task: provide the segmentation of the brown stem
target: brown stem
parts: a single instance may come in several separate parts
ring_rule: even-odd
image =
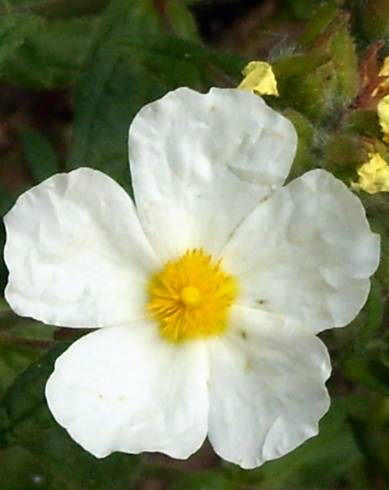
[[[39,340],[27,338],[20,337],[0,332],[0,344],[20,347],[24,347],[40,349],[47,349],[51,348],[56,345],[56,341],[46,340]]]

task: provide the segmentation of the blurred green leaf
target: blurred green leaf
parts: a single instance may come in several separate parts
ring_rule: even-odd
[[[83,68],[91,38],[95,30],[96,18],[92,17],[81,17],[62,20],[56,20],[46,21],[44,29],[34,31],[29,34],[24,44],[7,64],[3,72],[3,79],[8,82],[30,87],[64,87],[77,81]]]
[[[346,360],[341,368],[344,375],[358,385],[358,383],[378,393],[389,396],[389,367],[382,362],[380,348],[372,348],[362,356],[360,355],[355,355]]]
[[[381,131],[379,125],[377,114],[375,110],[367,110],[355,110],[350,112],[346,114],[342,122],[343,127],[348,131],[360,134],[361,135],[371,136],[375,138],[381,138]]]
[[[334,22],[330,48],[335,67],[335,71],[337,80],[337,89],[341,104],[346,105],[352,101],[357,96],[359,84],[358,62],[355,43],[349,28],[349,14],[341,13]]]
[[[337,15],[340,2],[337,0],[333,0],[322,3],[317,9],[314,14],[305,27],[304,32],[299,41],[301,45],[306,45],[310,43],[317,37],[324,32]]]
[[[300,19],[309,19],[315,12],[318,6],[320,6],[321,0],[288,0],[289,7],[295,16]]]
[[[326,115],[332,103],[332,99],[331,95],[334,91],[336,87],[336,81],[334,77],[334,73],[333,64],[330,60],[328,53],[310,53],[308,54],[295,54],[283,56],[273,61],[272,63],[275,74],[277,80],[280,97],[279,101],[284,107],[288,107],[300,112],[306,117],[314,122],[323,119]]]
[[[217,471],[206,471],[199,473],[189,473],[183,477],[179,478],[175,484],[171,488],[171,490],[234,490],[236,487],[232,481],[225,475]]]
[[[13,202],[14,198],[10,192],[5,188],[1,186],[0,187],[0,216],[4,216],[11,206]]]
[[[4,70],[3,64],[14,56],[20,46],[22,46],[27,37],[44,25],[39,17],[31,15],[4,15],[0,17],[0,73]]]
[[[357,179],[356,170],[358,166],[367,160],[368,154],[364,140],[357,135],[349,133],[345,131],[340,130],[331,134],[323,144],[324,157],[325,161],[325,168],[347,184]]]
[[[359,488],[388,488],[389,482],[389,440],[387,436],[389,425],[389,399],[377,396],[368,398],[366,395],[360,396],[350,396],[347,401],[349,423],[353,433],[354,439],[365,459],[366,471],[369,476],[370,484],[366,482],[365,486]]]
[[[38,183],[44,180],[54,174],[60,171],[60,165],[56,154],[51,144],[45,136],[38,130],[31,128],[26,128],[21,130],[20,135],[25,156],[34,179]]]
[[[364,34],[368,40],[370,42],[382,39],[385,40],[387,49],[389,46],[389,2],[386,0],[366,0],[360,7],[360,13],[361,23]]]
[[[26,0],[6,0],[12,13],[27,13],[31,12],[42,16],[55,18],[64,17],[79,16],[99,12],[110,0]],[[0,16],[6,13],[7,9],[0,4]]]
[[[4,342],[0,336],[0,397],[4,394],[6,390],[22,371],[29,366],[33,361],[39,357],[39,351],[27,348],[28,347],[17,347]]]
[[[130,38],[123,43],[123,52],[130,56],[136,56],[141,64],[149,73],[150,82],[157,80],[170,88],[175,88],[181,86],[187,86],[195,88],[207,88],[217,76],[230,78],[239,77],[244,62],[240,57],[212,50],[197,42],[162,34],[160,35],[151,35],[145,40]]]
[[[379,193],[371,195],[362,192],[358,195],[362,201],[367,213],[368,220],[373,230],[380,235],[381,249],[380,263],[377,271],[375,274],[376,278],[379,280],[382,287],[382,293],[388,301],[389,285],[389,222],[388,218],[389,212],[389,193]]]
[[[363,310],[363,327],[358,329],[355,340],[355,349],[358,354],[364,354],[366,351],[370,342],[374,336],[379,330],[382,325],[384,314],[384,299],[382,293],[382,288],[379,282],[376,278],[373,278],[371,282],[371,288],[368,300]]]
[[[54,327],[47,326],[33,320],[19,317],[14,314],[3,299],[0,304],[0,397],[4,394],[6,390],[23,371],[47,349],[51,346],[53,335]]]
[[[5,451],[0,451],[0,463],[1,467],[0,476],[0,489],[5,490],[54,490],[52,479],[44,467],[44,463],[40,462],[27,451],[15,446]],[[67,486],[62,489],[68,489]]]
[[[292,180],[297,177],[302,175],[306,171],[313,169],[318,164],[317,157],[313,155],[313,148],[315,137],[315,129],[311,122],[300,113],[291,109],[287,109],[283,114],[293,123],[298,135],[298,143],[296,155],[290,172],[287,180]]]
[[[297,52],[281,56],[273,61],[273,67],[277,79],[280,95],[280,101],[284,107],[290,107],[298,111],[315,123],[327,124],[339,114],[339,110],[347,106],[357,94],[358,88],[358,72],[356,51],[354,42],[349,30],[349,14],[336,9],[336,15],[332,13],[333,18],[324,31],[320,31],[318,37],[309,36],[311,42],[306,44],[303,52]]]
[[[192,15],[188,9],[185,1],[175,0],[169,0],[164,2],[164,10],[166,18],[175,34],[180,37],[193,40],[195,39],[200,40],[198,33],[197,25]]]
[[[44,388],[45,382],[52,371],[55,359],[67,348],[68,344],[63,343],[50,351],[36,362],[17,379],[0,400],[0,447],[7,447],[20,442],[23,446],[24,436],[29,434],[29,429],[33,432],[35,416],[35,423],[40,420],[38,416],[45,407]],[[37,423],[37,429],[39,432],[39,427]],[[45,415],[49,415],[46,411]]]

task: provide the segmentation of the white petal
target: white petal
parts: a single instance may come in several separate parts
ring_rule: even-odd
[[[153,245],[164,259],[180,254],[188,248],[204,247],[211,253],[217,253],[235,227],[258,202],[283,183],[289,171],[296,149],[296,132],[290,122],[267,106],[261,98],[251,93],[235,89],[213,89],[207,94],[200,94],[187,88],[181,88],[146,106],[137,114],[130,128],[129,139],[130,162],[136,203],[143,226]]]
[[[162,340],[153,325],[141,324],[136,327],[115,327],[99,330],[76,341],[56,362],[55,369],[46,386],[46,396],[50,409],[58,423],[66,429],[72,438],[86,450],[100,458],[116,451],[135,453],[146,451],[159,451],[176,458],[186,458],[201,446],[207,434],[208,400],[207,382],[209,370],[205,347],[201,342],[175,345]]]
[[[259,466],[266,461],[282,456],[318,433],[318,421],[329,408],[329,397],[324,384],[330,374],[330,360],[324,344],[309,331],[284,322],[277,316],[242,307],[235,307],[232,316],[232,328],[227,335],[209,344],[210,354],[210,402],[209,439],[217,454],[224,459],[248,469]]]
[[[307,173],[273,194],[268,200],[258,206],[238,229],[223,253],[226,269],[240,277],[241,292],[240,303],[288,316],[296,322],[310,326],[316,332],[327,328],[345,326],[356,316],[366,301],[370,286],[369,277],[376,270],[379,260],[379,236],[371,232],[360,200],[348,190],[344,184],[325,171],[317,170]]]
[[[144,317],[145,283],[151,270],[157,267],[158,262],[142,230],[131,200],[124,190],[110,178],[102,173],[91,169],[83,168],[67,174],[57,174],[22,195],[5,218],[7,237],[5,258],[10,274],[5,296],[12,308],[20,315],[29,316],[50,324],[72,327],[96,327],[123,324]]]

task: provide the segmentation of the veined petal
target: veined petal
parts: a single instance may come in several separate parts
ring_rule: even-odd
[[[169,259],[190,248],[203,247],[212,254],[217,254],[233,230],[250,211],[275,188],[281,186],[288,173],[295,154],[297,138],[294,128],[289,121],[266,105],[262,99],[254,94],[236,89],[213,89],[207,94],[200,94],[187,88],[181,88],[146,106],[137,114],[130,128],[129,137],[130,164],[136,203],[143,226],[158,254],[164,259]]]
[[[210,373],[204,343],[194,342],[178,345],[164,341],[153,324],[144,323],[129,327],[115,327],[98,330],[81,338],[56,360],[55,370],[46,385],[46,395],[49,407],[54,417],[84,449],[100,458],[115,452],[138,453],[144,451],[158,451],[175,458],[186,458],[201,446],[207,434],[208,400],[207,380]]]
[[[288,323],[279,316],[242,307],[234,307],[232,317],[232,327],[227,335],[209,343],[210,367],[210,396],[209,439],[216,453],[225,460],[235,463],[246,469],[254,468],[269,460],[277,458],[289,452],[318,433],[318,420],[328,411],[329,399],[325,384],[331,370],[328,353],[323,343],[311,332]]]
[[[289,317],[295,322],[309,326],[316,332],[328,328],[345,326],[356,316],[366,301],[370,286],[369,277],[376,270],[379,260],[379,236],[371,232],[361,201],[340,181],[325,171],[314,170],[274,193],[268,200],[260,204],[237,230],[223,253],[226,270],[239,276],[241,290],[240,303]]]
[[[124,324],[144,317],[144,306],[146,299],[146,282],[150,273],[158,267],[159,263],[146,238],[136,215],[132,201],[124,190],[110,178],[101,172],[86,168],[82,168],[67,174],[57,174],[22,195],[5,218],[7,237],[5,259],[10,273],[6,293],[7,300],[16,313],[23,316],[29,316],[50,324],[72,327],[98,327]]]

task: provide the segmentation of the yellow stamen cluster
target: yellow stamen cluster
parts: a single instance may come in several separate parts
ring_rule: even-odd
[[[356,190],[362,190],[368,193],[373,194],[379,192],[389,192],[389,166],[379,153],[369,154],[369,161],[363,164],[358,170],[358,182],[352,183],[352,187]]]
[[[192,339],[217,335],[221,334],[227,329],[229,308],[237,295],[237,283],[235,278],[227,274],[222,270],[220,261],[216,261],[202,249],[193,249],[188,251],[177,260],[167,262],[163,268],[151,277],[148,287],[149,302],[147,308],[152,318],[158,322],[161,335],[166,339],[173,342],[179,342]]]

